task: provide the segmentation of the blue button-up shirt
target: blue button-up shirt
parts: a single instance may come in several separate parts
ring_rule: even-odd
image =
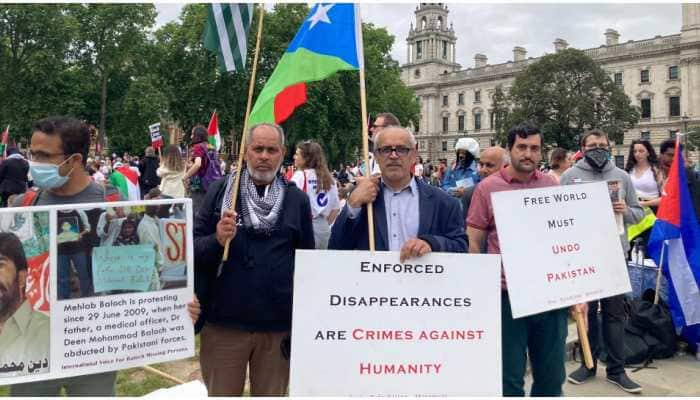
[[[400,251],[406,241],[417,236],[419,225],[419,194],[417,184],[413,177],[407,186],[397,192],[382,183],[380,184],[382,189],[386,216],[389,247],[389,251]],[[361,211],[361,207],[353,208],[348,205],[349,218],[353,219],[357,217]]]

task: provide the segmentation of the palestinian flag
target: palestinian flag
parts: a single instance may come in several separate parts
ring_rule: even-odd
[[[8,125],[0,137],[0,156],[5,157],[6,157],[6,153],[8,145],[9,139],[9,125]]]
[[[209,4],[208,17],[204,37],[204,47],[216,53],[219,70],[223,73],[233,71],[241,71],[245,69],[247,49],[247,36],[252,21],[254,4]]]
[[[213,148],[218,152],[221,147],[221,138],[218,126],[218,119],[216,111],[212,115],[208,127],[208,140],[209,146]]]
[[[127,166],[122,166],[115,169],[109,177],[110,183],[119,190],[124,198],[130,201],[140,200],[139,175],[138,173]]]
[[[278,64],[256,101],[249,119],[249,125],[266,122],[279,124],[287,119],[297,107],[306,102],[306,82],[322,80],[341,70],[358,70],[363,65],[361,24],[358,5],[350,3],[339,3],[337,4],[316,4],[312,9]]]

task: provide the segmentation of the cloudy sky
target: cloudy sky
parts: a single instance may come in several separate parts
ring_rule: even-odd
[[[678,34],[681,27],[681,5],[672,3],[658,4],[647,3],[641,4],[504,4],[448,3],[448,23],[453,22],[457,37],[457,60],[464,68],[473,66],[473,56],[477,53],[486,54],[491,65],[512,60],[512,50],[514,46],[522,46],[528,51],[527,57],[536,57],[553,52],[553,41],[557,38],[565,39],[572,47],[581,49],[597,47],[605,43],[604,32],[607,28],[616,29],[620,34],[620,42],[651,38],[657,35]],[[402,4],[363,3],[361,10],[364,20],[386,28],[395,38],[393,57],[403,64],[406,60],[406,40],[410,23],[415,21],[414,11],[418,3]],[[159,14],[156,22],[160,25],[178,18],[182,5],[160,3],[155,5]]]

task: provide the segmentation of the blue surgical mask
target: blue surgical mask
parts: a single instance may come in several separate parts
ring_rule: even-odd
[[[64,186],[70,178],[70,174],[72,170],[65,176],[61,176],[59,172],[59,167],[71,158],[69,158],[60,164],[43,163],[30,161],[30,173],[33,179],[34,184],[40,188],[45,190],[58,188]]]

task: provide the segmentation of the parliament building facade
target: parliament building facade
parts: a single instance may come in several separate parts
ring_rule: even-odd
[[[420,105],[420,121],[414,128],[420,154],[424,160],[454,159],[454,143],[461,137],[472,137],[478,141],[482,149],[494,144],[494,116],[492,112],[492,96],[498,84],[507,92],[517,74],[539,58],[527,57],[527,50],[519,46],[513,47],[513,60],[498,64],[489,64],[486,54],[475,54],[473,66],[463,69],[456,61],[456,37],[452,23],[448,23],[449,8],[443,3],[421,3],[415,10],[415,27],[412,22],[407,41],[407,62],[401,66],[401,77],[405,84],[415,92]],[[595,48],[582,50],[606,70],[615,83],[623,87],[632,104],[639,107],[641,118],[636,126],[626,131],[623,143],[615,143],[612,151],[618,166],[625,161],[630,141],[641,138],[650,140],[657,151],[660,142],[691,126],[700,125],[700,4],[684,4],[682,6],[682,24],[679,34],[620,42],[618,31],[607,29],[604,33],[605,43]],[[569,47],[565,40],[557,38],[553,43],[552,51],[556,52]]]

